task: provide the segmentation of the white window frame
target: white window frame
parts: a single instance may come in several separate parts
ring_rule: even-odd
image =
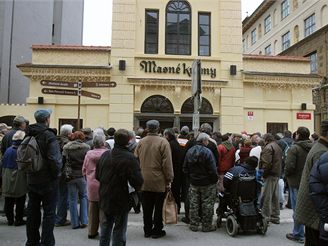
[[[289,48],[291,44],[291,35],[289,30],[288,32],[287,32],[283,35],[282,36],[282,51],[283,51]]]
[[[284,0],[281,4],[281,18],[282,20],[286,18],[288,15],[289,17],[290,11],[290,1],[288,0]]]
[[[315,32],[316,26],[315,13],[313,13],[313,14],[304,20],[304,37],[306,37],[310,35]]]
[[[256,28],[254,28],[251,32],[251,43],[252,45],[256,43]]]
[[[266,17],[264,21],[264,32],[265,34],[269,32],[270,30],[271,32],[272,26],[272,19],[271,15],[270,15]]]

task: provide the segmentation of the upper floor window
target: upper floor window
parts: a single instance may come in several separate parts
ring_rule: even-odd
[[[282,51],[283,51],[290,47],[290,33],[289,31],[283,35],[282,38]]]
[[[272,22],[271,15],[270,15],[266,17],[264,21],[264,29],[265,33],[269,32],[270,31],[272,26]]]
[[[283,19],[287,17],[290,13],[290,5],[289,0],[284,0],[281,4],[281,19]]]
[[[256,28],[252,30],[251,35],[251,43],[252,45],[256,43]]]
[[[191,55],[191,9],[189,4],[187,1],[177,0],[172,0],[167,4],[166,11],[166,54],[181,55]]]
[[[145,54],[157,54],[158,52],[158,43],[159,15],[159,11],[157,10],[146,10],[145,17]]]
[[[265,55],[271,55],[272,53],[272,51],[271,44],[266,47],[265,48]]]
[[[310,35],[314,32],[315,32],[316,25],[315,22],[315,14],[312,14],[311,16],[304,20],[304,33],[305,37],[306,37]]]
[[[318,72],[317,63],[317,52],[315,52],[313,53],[308,56],[310,59],[311,73],[316,73]]]
[[[199,13],[198,16],[199,27],[198,30],[198,34],[199,40],[198,38],[199,46],[199,56],[210,56],[211,50],[211,14],[209,13]]]

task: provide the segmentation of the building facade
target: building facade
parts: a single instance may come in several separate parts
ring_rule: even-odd
[[[16,65],[31,61],[32,57],[31,45],[35,43],[50,44],[73,44],[82,45],[84,0],[77,0],[73,1],[67,0],[25,1],[12,0],[8,1],[0,1],[0,103],[25,103],[29,93],[29,85],[28,81],[20,72],[16,67]]]
[[[326,0],[283,0],[279,1],[271,0],[264,0],[262,4],[258,7],[252,15],[244,19],[243,24],[243,52],[247,54],[277,55],[296,43],[297,43],[328,24],[328,4]]]
[[[62,123],[77,122],[77,101],[76,93],[72,96],[64,95],[57,82],[72,82],[82,81],[82,88],[95,82],[116,82],[116,88],[85,88],[86,92],[99,94],[100,99],[81,97],[81,112],[82,126],[95,128],[99,126],[132,129],[143,125],[150,119],[159,119],[162,128],[187,125],[191,126],[193,109],[192,92],[192,63],[199,58],[201,62],[202,90],[202,102],[200,110],[200,121],[212,124],[214,129],[223,132],[281,132],[286,129],[295,129],[299,126],[305,126],[313,130],[313,116],[314,108],[311,97],[312,88],[319,84],[321,77],[310,73],[310,62],[308,58],[296,57],[277,57],[242,55],[241,17],[241,0],[227,1],[207,0],[203,1],[161,0],[113,0],[113,22],[112,47],[101,47],[33,45],[32,63],[18,65],[19,69],[29,78],[31,87],[26,107],[0,105],[0,116],[6,117],[12,114],[12,109],[31,118],[35,109],[41,107],[48,107],[53,109],[52,121],[53,127],[59,127]],[[44,80],[56,82],[51,85]]]

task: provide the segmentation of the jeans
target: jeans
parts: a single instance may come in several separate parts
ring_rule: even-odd
[[[73,229],[80,227],[80,225],[87,225],[88,223],[88,204],[86,186],[86,181],[84,177],[80,177],[82,178],[76,178],[72,180],[67,183],[68,191],[69,202],[69,206],[71,218],[71,224]],[[78,198],[80,201],[80,210],[78,213]]]
[[[128,217],[128,213],[125,213],[121,215],[106,215],[106,219],[101,225],[101,230],[100,241],[99,245],[102,246],[108,246],[110,245],[111,237],[112,233],[113,235],[112,246],[125,246],[126,244],[127,225]]]
[[[65,223],[67,216],[67,210],[69,206],[68,201],[68,195],[67,184],[65,181],[65,180],[60,179],[59,182],[58,190],[57,203],[57,210],[55,224],[59,224],[57,225],[63,224]]]
[[[295,217],[296,203],[297,199],[298,189],[296,188],[289,187],[289,191],[291,202],[291,206],[293,210],[293,219],[294,221],[293,234],[295,238],[304,239],[304,225],[300,224],[296,222]]]
[[[56,201],[58,189],[58,180],[48,183],[44,184],[40,184],[28,185],[28,195],[29,197],[27,209],[27,223],[26,227],[27,239],[26,246],[55,246],[55,238],[53,232],[55,221],[55,217]],[[41,224],[41,203],[43,210],[42,230],[41,239],[40,236],[39,229]]]

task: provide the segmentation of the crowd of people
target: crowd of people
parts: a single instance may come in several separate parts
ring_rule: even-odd
[[[4,211],[7,219],[8,226],[21,226],[26,224],[27,246],[42,245],[55,246],[54,227],[69,226],[73,229],[88,228],[88,239],[99,238],[99,245],[125,245],[127,240],[127,230],[128,214],[132,207],[136,213],[140,213],[142,208],[144,237],[156,239],[166,236],[162,215],[163,204],[167,192],[172,190],[179,214],[184,204],[184,216],[180,220],[189,225],[189,230],[207,232],[215,230],[221,226],[228,208],[227,199],[233,188],[232,181],[241,176],[255,176],[257,184],[256,207],[269,223],[280,224],[280,211],[285,205],[293,210],[294,223],[291,232],[286,234],[287,239],[307,245],[328,245],[328,164],[328,121],[322,121],[320,137],[312,133],[305,127],[300,127],[293,133],[288,130],[274,135],[270,133],[226,133],[214,132],[210,124],[206,123],[202,124],[198,134],[194,134],[188,127],[160,129],[160,123],[156,120],[147,121],[145,129],[141,127],[134,132],[125,129],[103,128],[75,130],[73,126],[68,124],[62,125],[58,131],[50,127],[51,109],[38,109],[34,115],[36,123],[32,124],[22,116],[15,116],[11,130],[6,124],[0,124],[1,144],[2,195],[5,199]],[[25,149],[20,147],[29,143],[26,139],[35,139],[38,145],[38,152],[41,157],[40,168],[26,171],[21,168],[19,159]],[[289,194],[285,202],[285,193]],[[213,208],[219,203],[217,210]],[[131,200],[132,192],[135,199]],[[27,217],[24,221],[25,212]]]

